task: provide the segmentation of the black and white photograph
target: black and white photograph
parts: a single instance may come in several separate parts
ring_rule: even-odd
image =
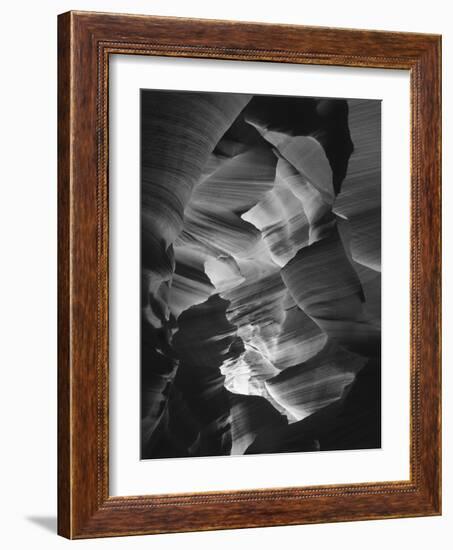
[[[141,459],[153,459],[381,448],[381,104],[380,100],[258,95],[141,89]]]

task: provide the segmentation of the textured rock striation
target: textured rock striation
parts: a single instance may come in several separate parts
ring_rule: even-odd
[[[369,448],[380,447],[380,105],[379,101],[259,96],[236,94],[154,91],[142,91],[141,271],[142,275],[141,392],[141,459]]]

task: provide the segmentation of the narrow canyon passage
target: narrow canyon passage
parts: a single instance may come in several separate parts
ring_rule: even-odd
[[[141,211],[142,334],[141,459],[328,450],[380,447],[380,246],[381,240],[380,101],[142,90]]]

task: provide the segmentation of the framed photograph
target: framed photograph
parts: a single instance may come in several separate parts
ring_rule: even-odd
[[[435,35],[81,12],[59,15],[58,197],[59,211],[58,531],[67,539],[434,515],[441,514],[440,246],[441,184],[441,38]]]

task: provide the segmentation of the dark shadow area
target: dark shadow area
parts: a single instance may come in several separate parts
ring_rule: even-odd
[[[57,520],[56,516],[29,516],[25,519],[44,529],[53,533],[57,533]]]

